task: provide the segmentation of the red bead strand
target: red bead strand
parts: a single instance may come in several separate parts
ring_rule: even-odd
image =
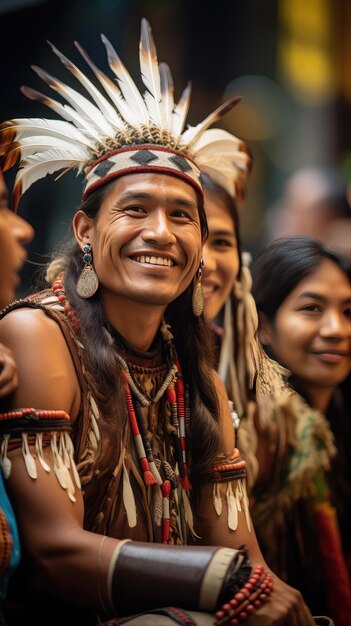
[[[156,481],[150,469],[141,435],[139,429],[135,413],[130,389],[126,373],[122,370],[121,374],[124,386],[128,415],[133,436],[141,467],[143,471],[143,476],[145,485],[155,485]]]
[[[183,376],[180,364],[178,360],[175,363],[178,370],[178,373],[175,385],[176,392],[177,398],[177,405],[179,424],[179,436],[181,448],[183,464],[183,470],[184,476],[180,480],[181,486],[185,489],[191,489],[191,484],[187,472],[186,440],[185,434],[185,392]]]
[[[249,616],[261,607],[263,603],[267,601],[273,589],[273,581],[271,576],[266,574],[262,566],[257,566],[247,582],[234,596],[230,601],[223,604],[220,610],[217,611],[215,615],[216,619],[215,626],[237,625],[247,620]]]
[[[80,326],[78,318],[74,310],[69,303],[65,294],[63,276],[64,278],[64,272],[61,272],[56,278],[52,286],[52,290],[53,294],[57,297],[59,303],[63,305],[64,312],[69,319],[71,324],[74,331],[77,336],[80,332]]]

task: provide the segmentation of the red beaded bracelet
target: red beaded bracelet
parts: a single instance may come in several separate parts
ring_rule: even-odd
[[[217,611],[215,615],[216,619],[215,626],[227,626],[225,625],[237,626],[249,618],[249,616],[257,610],[268,600],[273,588],[273,581],[271,576],[267,574],[262,566],[257,566],[246,584],[236,593],[232,599],[222,605],[221,609]]]

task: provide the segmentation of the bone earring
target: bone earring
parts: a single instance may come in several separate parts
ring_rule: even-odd
[[[202,274],[202,270],[204,262],[202,258],[200,264],[195,280],[195,285],[193,289],[192,300],[192,307],[194,315],[198,317],[203,313],[204,309],[204,301],[202,288],[201,281]]]
[[[81,298],[89,298],[93,296],[96,292],[99,286],[99,281],[94,269],[91,263],[92,261],[92,252],[91,243],[83,244],[82,252],[83,250],[83,258],[85,265],[80,275],[76,285],[76,290],[78,294]]]

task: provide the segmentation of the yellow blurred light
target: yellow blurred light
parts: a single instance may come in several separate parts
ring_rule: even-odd
[[[297,99],[313,103],[319,103],[328,101],[334,97],[336,87],[331,58],[324,51],[313,46],[306,45],[302,46],[295,41],[281,45],[281,59],[284,70],[285,81],[290,90],[293,90]]]
[[[279,60],[281,79],[296,99],[306,104],[323,104],[331,100],[335,96],[337,78],[335,74],[334,60],[334,52],[332,46],[331,17],[331,9],[329,0],[279,0],[279,11],[281,23],[281,31],[279,47]]]
[[[328,0],[280,0],[279,5],[279,14],[283,26],[300,37],[305,36],[310,40],[325,40],[329,35],[329,4]]]

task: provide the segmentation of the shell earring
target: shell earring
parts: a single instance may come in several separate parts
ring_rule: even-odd
[[[192,298],[192,309],[195,316],[198,317],[203,313],[204,309],[204,300],[201,281],[202,273],[202,269],[205,263],[202,258],[200,264],[195,280],[195,284],[193,289]]]
[[[83,250],[83,258],[85,265],[80,275],[76,285],[76,290],[78,294],[81,298],[89,298],[93,296],[98,289],[99,285],[99,281],[92,264],[92,248],[90,243],[88,243],[83,245],[82,252]]]

